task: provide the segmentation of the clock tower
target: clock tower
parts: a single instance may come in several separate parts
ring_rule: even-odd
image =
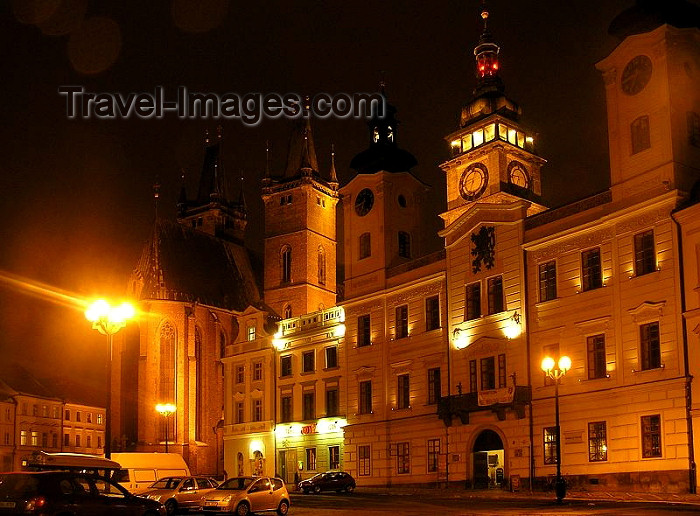
[[[540,168],[546,162],[535,153],[534,135],[520,124],[521,108],[504,94],[505,88],[499,73],[500,67],[499,55],[500,50],[487,27],[489,12],[484,9],[481,14],[485,26],[475,50],[477,84],[471,101],[462,109],[459,129],[446,137],[450,145],[452,157],[441,165],[447,176],[447,212],[442,215],[447,227],[476,203],[505,204],[524,199],[531,203],[527,211],[528,215],[542,211]]]
[[[349,166],[358,173],[348,184],[341,189],[344,223],[345,300],[384,288],[388,269],[421,256],[426,252],[423,213],[428,187],[409,171],[417,164],[415,156],[397,146],[398,126],[395,108],[386,102],[384,116],[375,115],[369,123],[369,148],[356,155]]]
[[[637,1],[636,5],[620,14],[610,25],[609,32],[621,40],[617,48],[596,66],[603,76],[606,92],[612,192],[614,201],[645,198],[667,190],[678,189],[687,193],[700,177],[700,171],[690,165],[700,160],[700,31],[697,26],[699,8],[682,0],[669,0],[665,2]]]

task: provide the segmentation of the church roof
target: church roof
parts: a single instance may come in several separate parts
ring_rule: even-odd
[[[679,28],[700,27],[700,7],[685,0],[637,0],[634,6],[622,12],[611,23],[607,32],[614,36],[623,39],[631,35],[649,32],[664,24],[668,24]]]
[[[139,299],[170,300],[201,303],[229,310],[242,311],[250,305],[259,305],[260,298],[247,250],[241,245],[219,239],[195,229],[166,220],[157,220],[151,239],[143,249],[142,255],[132,277],[138,286],[135,291]]]

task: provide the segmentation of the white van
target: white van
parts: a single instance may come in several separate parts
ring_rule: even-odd
[[[121,464],[121,469],[115,473],[114,480],[131,492],[148,487],[158,479],[170,476],[190,476],[190,471],[182,456],[176,453],[155,453],[124,452],[124,453],[111,453],[111,459]]]

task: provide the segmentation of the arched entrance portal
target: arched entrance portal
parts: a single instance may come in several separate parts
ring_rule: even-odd
[[[475,440],[473,448],[473,487],[481,489],[502,487],[504,480],[504,448],[503,443],[499,435],[492,430],[487,429],[481,432]]]

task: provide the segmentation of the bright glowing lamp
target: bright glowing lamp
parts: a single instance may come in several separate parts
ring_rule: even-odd
[[[549,357],[545,357],[542,361],[541,365],[541,369],[546,373],[550,371],[554,368],[555,362],[553,358]]]
[[[572,363],[570,358],[567,356],[561,356],[558,362],[559,369],[563,372],[561,373],[566,373],[571,367]]]

